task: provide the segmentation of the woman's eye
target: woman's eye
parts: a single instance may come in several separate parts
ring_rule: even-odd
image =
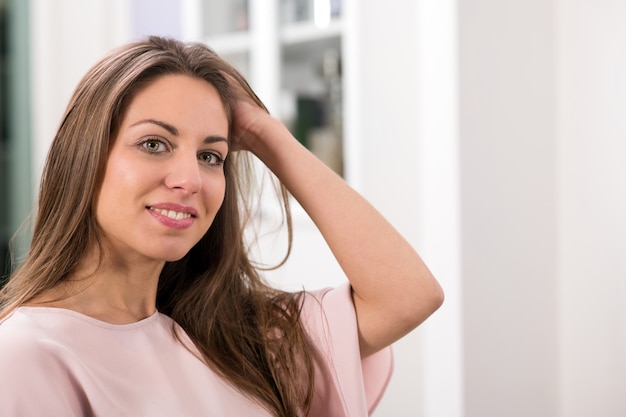
[[[147,151],[151,153],[156,153],[163,152],[167,151],[167,147],[165,143],[163,141],[156,139],[147,139],[141,143],[141,146]]]
[[[219,154],[211,152],[207,152],[203,153],[200,153],[198,157],[203,162],[209,165],[221,165],[224,161],[222,157]]]

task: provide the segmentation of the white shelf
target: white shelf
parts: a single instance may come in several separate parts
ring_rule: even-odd
[[[297,45],[310,42],[321,41],[340,37],[343,29],[343,22],[339,19],[334,19],[327,25],[322,27],[311,21],[296,23],[288,25],[282,28],[280,34],[280,40],[283,45],[288,46]]]
[[[343,23],[341,19],[334,19],[328,25],[321,27],[310,21],[291,24],[283,27],[280,31],[280,41],[282,46],[291,47],[312,43],[326,41],[340,38],[343,30]],[[205,39],[204,42],[221,55],[228,56],[249,53],[251,45],[251,34],[247,31],[241,31],[212,36]]]

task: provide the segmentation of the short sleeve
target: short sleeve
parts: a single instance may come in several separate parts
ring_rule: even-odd
[[[386,348],[362,360],[360,356],[356,315],[352,299],[350,285],[346,283],[334,288],[306,293],[302,313],[302,322],[313,346],[313,353],[315,364],[315,389],[313,401],[309,416],[321,416],[362,417],[371,414],[379,402],[391,377],[393,363],[391,347]]]

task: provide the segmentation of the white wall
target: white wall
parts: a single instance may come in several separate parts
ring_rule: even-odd
[[[466,0],[459,3],[460,139],[461,147],[464,369],[465,414],[469,417],[512,416],[621,416],[626,414],[626,401],[622,392],[626,382],[626,308],[622,300],[626,297],[625,223],[626,195],[626,125],[623,113],[626,108],[626,28],[626,5],[623,1],[543,0],[504,2],[493,0]]]
[[[462,245],[464,371],[465,415],[469,417],[551,417],[557,415],[557,351],[558,341],[557,236],[558,196],[556,162],[557,149],[556,132],[556,19],[554,2],[545,0],[508,1],[490,0],[466,0],[459,3],[459,53]]]
[[[559,394],[561,417],[603,416],[614,417],[626,415],[626,302],[626,242],[626,36],[626,2],[619,0],[592,2],[581,0],[560,0],[559,5],[559,66],[558,70],[559,104],[558,178],[559,214],[559,342]]]

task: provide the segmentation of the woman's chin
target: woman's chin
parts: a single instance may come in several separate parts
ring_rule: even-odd
[[[161,258],[166,262],[175,262],[181,260],[187,253],[188,252],[180,253],[176,252],[178,253],[169,253]]]
[[[176,248],[171,248],[167,249],[161,248],[157,251],[150,254],[145,254],[148,256],[156,260],[168,262],[175,262],[181,259],[189,252],[190,248],[174,247]]]

